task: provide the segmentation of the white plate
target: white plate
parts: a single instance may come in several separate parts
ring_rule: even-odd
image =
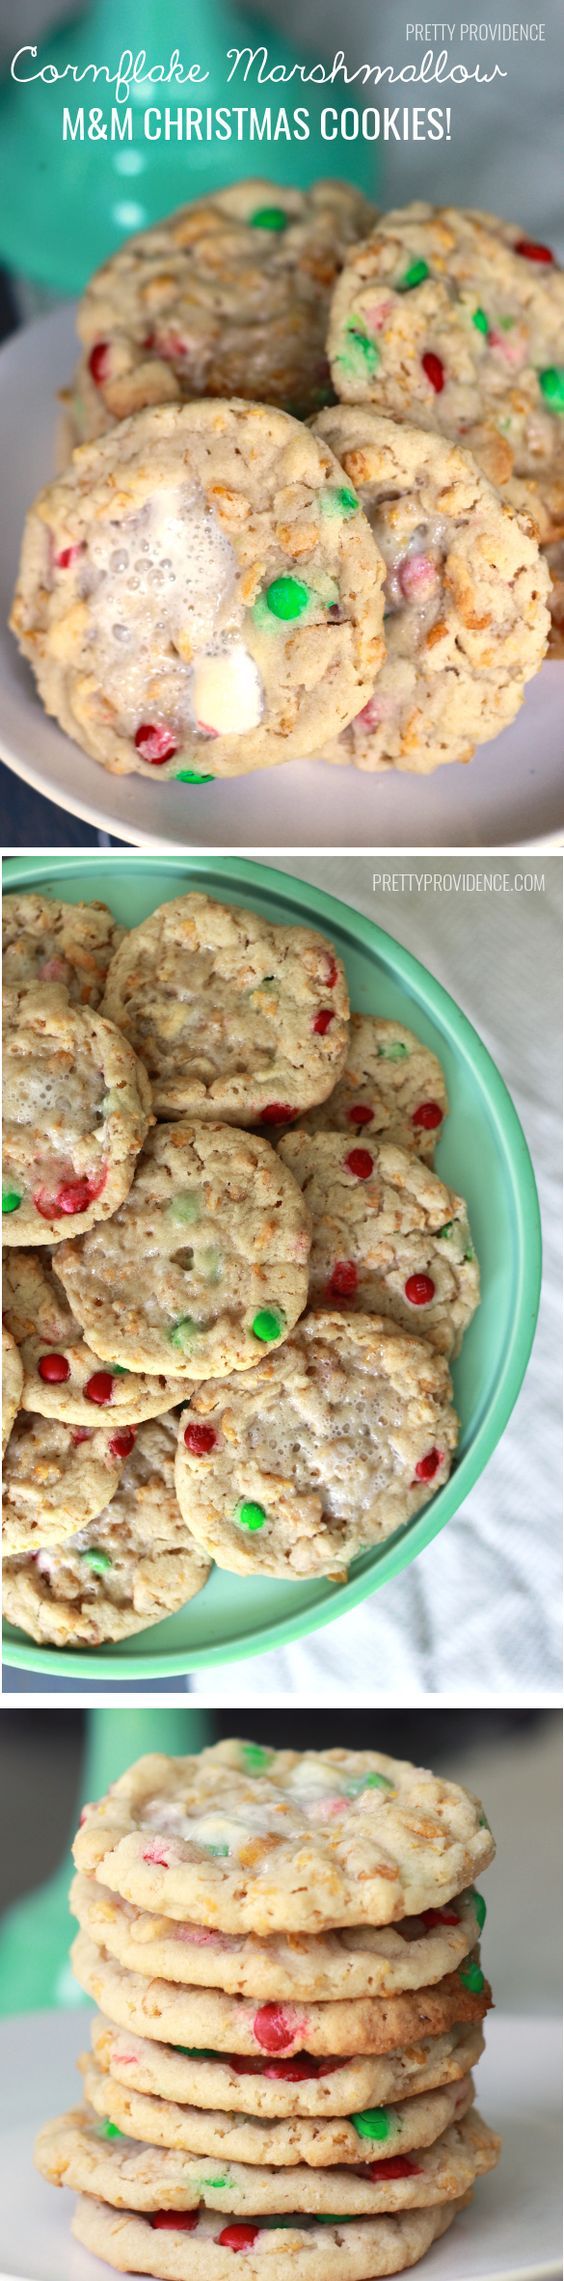
[[[552,846],[564,841],[564,665],[547,665],[528,690],[524,707],[514,724],[491,744],[482,747],[470,767],[447,765],[428,778],[391,773],[371,778],[356,771],[298,762],[235,780],[195,788],[139,777],[114,778],[79,750],[42,711],[31,675],[5,625],[16,575],[24,513],[34,494],[54,473],[55,391],[68,381],[77,356],[72,309],[64,309],[15,334],[0,354],[0,419],[3,441],[3,494],[0,527],[0,752],[16,773],[67,811],[128,842],[148,848],[282,850],[318,848]],[[1,827],[5,843],[10,840],[8,816]]]
[[[490,2124],[504,2135],[504,2154],[499,2170],[479,2183],[473,2205],[457,2220],[452,2232],[427,2255],[421,2268],[422,2281],[549,2281],[561,2272],[560,2111],[560,2036],[557,2024],[549,2019],[505,2019],[495,2014],[488,2026],[488,2045],[478,2073],[480,2104]],[[73,2070],[76,2056],[88,2043],[88,2008],[79,2011],[35,2013],[0,2023],[0,2281],[108,2281],[110,2269],[75,2243],[70,2232],[71,2197],[46,2185],[32,2169],[33,2137],[41,2122],[80,2101]]]

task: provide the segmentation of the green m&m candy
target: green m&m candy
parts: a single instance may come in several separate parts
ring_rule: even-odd
[[[389,2136],[391,2125],[391,2118],[385,2107],[362,2111],[352,2115],[350,2119],[358,2135],[362,2138],[377,2141],[383,2141]]]
[[[550,408],[559,413],[564,413],[564,367],[551,366],[539,372],[539,384],[543,395]]]
[[[110,2140],[126,2135],[109,2119],[105,2118],[97,2125],[97,2134],[105,2139]]]
[[[91,1570],[95,1574],[101,1575],[111,1569],[112,1565],[111,1558],[99,1548],[94,1547],[81,1553],[81,1559]]]
[[[186,1224],[193,1224],[200,1218],[201,1204],[198,1192],[189,1190],[175,1197],[167,1207],[167,1217],[175,1223]]]
[[[346,515],[359,511],[360,503],[355,493],[350,486],[344,485],[337,487],[329,485],[321,494],[320,500],[322,511],[329,514],[342,513]]]
[[[252,1533],[259,1531],[265,1524],[267,1520],[266,1510],[258,1503],[251,1500],[241,1500],[236,1508],[234,1518],[239,1525],[247,1529]]]
[[[472,1895],[474,1907],[479,1929],[481,1932],[485,1921],[487,1912],[486,1903],[482,1895],[473,1888]]]
[[[270,1343],[279,1337],[284,1327],[285,1319],[281,1312],[270,1309],[261,1309],[255,1316],[252,1323],[252,1331],[255,1337],[265,1344]]]
[[[175,780],[198,785],[211,781],[215,781],[213,773],[202,773],[189,769],[185,769],[175,772]]]
[[[482,334],[487,335],[489,331],[489,322],[486,314],[481,307],[477,307],[472,316],[472,322],[476,329],[480,331]]]
[[[2,1195],[2,1211],[4,1215],[10,1214],[18,1209],[22,1200],[22,1194],[14,1190],[7,1189]]]
[[[347,325],[347,339],[349,355],[345,354],[344,361],[363,362],[369,371],[375,371],[380,361],[380,353],[374,341],[353,321]]]
[[[484,1975],[480,1967],[474,1961],[470,1961],[459,1968],[459,1977],[463,1986],[473,1993],[479,1993],[483,1990],[485,1983]]]
[[[174,1325],[169,1333],[169,1339],[172,1346],[183,1352],[188,1351],[192,1341],[198,1331],[198,1326],[193,1318],[187,1316],[182,1318]]]
[[[373,1788],[391,1792],[395,1792],[395,1785],[390,1779],[378,1772],[372,1772],[364,1776],[356,1778],[347,1783],[347,1793],[354,1796],[362,1794],[365,1790]]]
[[[310,600],[309,589],[304,583],[289,575],[282,575],[271,582],[267,589],[265,598],[268,609],[273,615],[281,620],[290,621],[302,615]]]
[[[275,1754],[271,1749],[252,1743],[242,1745],[242,1755],[246,1769],[250,1773],[259,1773],[266,1772],[271,1765]]]
[[[407,1057],[408,1053],[408,1048],[404,1042],[400,1041],[396,1041],[387,1045],[378,1047],[378,1058],[383,1058],[390,1061],[399,1060]]]
[[[397,290],[401,292],[410,291],[423,283],[430,274],[429,266],[424,259],[418,259],[411,264],[398,285]]]
[[[250,216],[250,223],[252,227],[268,230],[274,232],[280,232],[286,229],[290,221],[290,214],[282,208],[273,205],[259,208]]]

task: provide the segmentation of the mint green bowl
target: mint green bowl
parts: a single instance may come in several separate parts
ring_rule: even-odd
[[[541,1268],[540,1220],[534,1175],[521,1125],[499,1072],[472,1025],[424,967],[374,923],[325,893],[270,866],[239,859],[91,852],[12,860],[5,867],[5,889],[36,888],[71,901],[99,898],[107,901],[120,921],[134,926],[160,903],[194,887],[226,901],[247,904],[274,921],[310,923],[327,931],[345,960],[353,1008],[405,1021],[439,1054],[445,1071],[452,1110],[436,1153],[438,1173],[466,1198],[482,1276],[482,1302],[452,1373],[461,1432],[456,1464],[450,1479],[421,1514],[384,1545],[354,1562],[348,1583],[247,1580],[216,1568],[202,1594],[183,1610],[147,1632],[98,1652],[50,1651],[29,1643],[13,1627],[5,1626],[5,1663],[56,1676],[137,1681],[181,1674],[199,1667],[247,1657],[301,1638],[355,1606],[408,1565],[458,1511],[488,1461],[507,1424],[525,1374],[537,1319]]]

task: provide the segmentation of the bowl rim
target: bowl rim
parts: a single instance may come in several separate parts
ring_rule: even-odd
[[[210,894],[214,894],[216,871],[227,892],[246,886],[258,892],[270,887],[278,902],[293,906],[307,897],[313,919],[375,955],[414,997],[481,1077],[510,1178],[516,1233],[514,1312],[503,1359],[470,1445],[432,1501],[387,1544],[362,1557],[362,1565],[349,1582],[327,1587],[327,1597],[314,1608],[267,1623],[250,1624],[233,1644],[148,1652],[130,1645],[124,1658],[105,1649],[52,1649],[4,1635],[4,1662],[9,1666],[68,1677],[137,1681],[171,1677],[246,1659],[301,1640],[343,1616],[409,1566],[459,1510],[487,1464],[509,1421],[525,1376],[537,1325],[542,1273],[542,1230],[536,1181],[527,1141],[510,1093],[490,1053],[469,1018],[427,967],[381,926],[326,890],[270,864],[233,855],[145,855],[141,850],[115,850],[115,863],[139,874],[155,871],[206,875]],[[59,885],[65,875],[112,867],[114,851],[93,849],[42,856],[8,858],[4,865],[4,892]]]

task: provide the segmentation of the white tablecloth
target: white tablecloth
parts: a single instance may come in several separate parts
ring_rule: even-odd
[[[302,1643],[241,1664],[228,1664],[192,1681],[194,1693],[216,1704],[248,1705],[282,1696],[302,1703],[374,1701],[383,1690],[405,1703],[420,1691],[447,1692],[453,1702],[522,1689],[537,1697],[560,1686],[561,1400],[561,869],[559,857],[529,859],[529,867],[544,884],[536,893],[451,894],[404,884],[393,896],[372,891],[372,872],[383,860],[361,858],[282,859],[286,870],[326,889],[378,921],[432,970],[476,1025],[505,1077],[525,1129],[538,1181],[544,1234],[544,1281],[539,1328],[524,1387],[501,1442],[462,1509],[412,1567],[352,1612]],[[491,872],[524,873],[519,859],[399,858],[386,858],[386,869],[402,874]]]

